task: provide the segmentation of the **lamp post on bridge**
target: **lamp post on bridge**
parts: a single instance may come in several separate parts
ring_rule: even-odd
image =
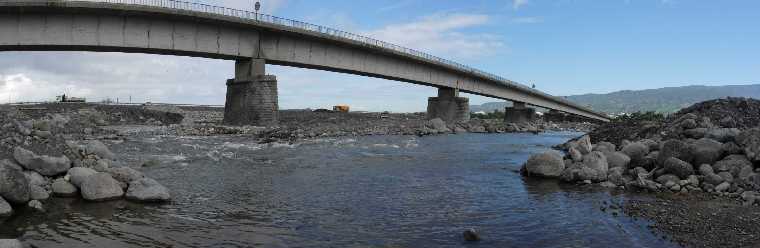
[[[255,20],[258,21],[258,13],[260,9],[261,5],[259,1],[256,1],[254,5],[255,15]]]

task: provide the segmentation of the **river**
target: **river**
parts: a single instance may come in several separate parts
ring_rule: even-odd
[[[604,202],[619,202],[632,195],[617,195],[597,187],[565,186],[554,181],[523,178],[518,172],[521,164],[533,153],[540,152],[574,137],[578,133],[545,133],[540,135],[524,134],[465,134],[422,137],[402,136],[375,136],[313,140],[293,145],[277,144],[261,145],[245,137],[226,136],[206,137],[146,136],[110,146],[125,163],[137,165],[146,160],[156,160],[162,163],[140,169],[172,190],[173,201],[167,204],[145,205],[121,201],[89,203],[79,199],[51,199],[46,202],[47,213],[24,211],[1,224],[0,235],[19,239],[39,247],[397,247],[676,247],[645,227],[647,223],[629,218],[610,209],[603,211]],[[468,228],[477,228],[484,239],[476,243],[466,243],[460,235]]]

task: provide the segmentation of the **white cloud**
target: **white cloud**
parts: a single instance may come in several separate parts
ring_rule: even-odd
[[[363,32],[368,36],[388,42],[411,48],[436,54],[442,57],[455,59],[474,58],[491,54],[503,47],[503,43],[494,35],[488,34],[466,33],[460,32],[464,29],[486,24],[489,20],[488,15],[460,14],[439,14],[425,17],[410,23],[390,25],[377,30]]]
[[[512,3],[513,9],[515,9],[516,10],[525,5],[528,4],[529,0],[513,0],[513,5]]]
[[[5,52],[0,58],[0,75],[4,75],[5,86],[0,89],[0,101],[5,102],[10,94],[15,101],[33,101],[54,100],[55,96],[64,93],[80,97],[87,97],[91,101],[98,101],[109,98],[125,101],[131,96],[134,102],[144,102],[142,101],[208,104],[217,104],[223,101],[226,88],[224,83],[233,73],[233,63],[229,61],[157,55],[113,53],[65,52]],[[68,63],[58,63],[61,61],[72,61]]]
[[[14,74],[10,75],[0,75],[0,101],[5,102],[30,101],[49,101],[54,100],[56,95],[59,95],[64,92],[71,95],[81,96],[82,97],[91,96],[94,92],[93,90],[73,83],[53,83],[46,81],[37,81],[33,80],[24,74]]]
[[[380,12],[384,12],[399,9],[406,7],[416,2],[416,0],[404,0],[402,1],[398,1],[395,3],[389,4],[385,6],[378,9],[377,11]]]

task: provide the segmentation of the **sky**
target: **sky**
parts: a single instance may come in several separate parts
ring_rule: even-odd
[[[553,95],[567,95],[692,85],[731,85],[760,83],[760,0],[709,1],[705,0],[421,0],[262,0],[262,12],[353,32],[418,50],[475,67],[539,89]],[[234,74],[233,61],[160,55],[76,52],[0,52],[0,102],[53,100],[59,94],[87,97],[91,101],[117,98],[122,102],[158,102],[223,105],[225,98],[225,80]],[[269,65],[266,72],[278,76],[280,109],[327,108],[337,104],[350,104],[353,110],[406,112],[425,111],[428,97],[436,95],[435,88],[347,74]],[[201,3],[251,10],[252,0],[205,0]],[[472,105],[502,100],[466,94]]]

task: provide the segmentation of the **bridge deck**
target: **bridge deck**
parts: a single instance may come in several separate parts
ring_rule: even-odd
[[[437,87],[458,88],[463,92],[526,103],[608,122],[607,116],[561,98],[555,97],[504,78],[451,61],[414,50],[366,37],[308,23],[240,10],[202,4],[170,0],[107,0],[98,2],[61,0],[48,1],[32,0],[13,0],[0,2],[0,50],[34,50],[109,51],[166,54],[226,59],[264,58],[268,63],[364,75]]]

